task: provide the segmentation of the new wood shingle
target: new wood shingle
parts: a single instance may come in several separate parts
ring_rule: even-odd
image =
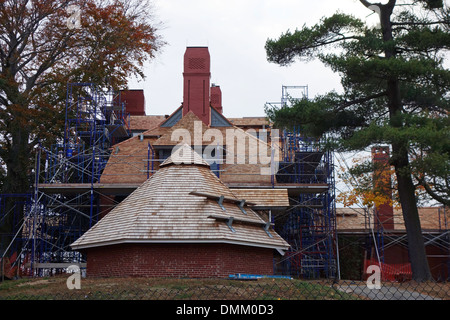
[[[288,193],[287,189],[245,189],[233,188],[232,191],[238,198],[246,199],[247,201],[255,203],[255,206],[259,208],[265,208],[269,209],[274,208],[285,208],[289,207],[289,200]]]
[[[188,146],[184,145],[175,152],[162,164],[160,169],[94,226],[72,244],[72,248],[76,250],[92,247],[123,243],[227,243],[270,248],[276,249],[280,251],[285,250],[290,246],[268,224],[247,205],[240,207],[240,201],[228,187],[210,171],[208,164]],[[223,195],[223,201],[219,200]]]

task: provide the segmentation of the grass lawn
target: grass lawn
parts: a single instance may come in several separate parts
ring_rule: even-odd
[[[248,281],[219,279],[182,279],[140,278],[81,278],[81,288],[71,290],[67,288],[66,282],[69,275],[44,278],[27,278],[16,280],[11,280],[0,283],[0,300],[40,299],[63,300],[73,299],[92,300],[224,300],[339,300],[357,299],[356,297],[332,287],[330,283],[283,279],[261,279]]]

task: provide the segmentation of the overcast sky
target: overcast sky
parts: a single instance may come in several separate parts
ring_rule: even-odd
[[[211,82],[221,86],[224,115],[230,117],[264,116],[264,106],[266,102],[277,102],[281,100],[282,86],[308,86],[310,97],[333,90],[340,90],[339,76],[317,62],[298,62],[288,67],[281,67],[267,61],[264,46],[268,38],[276,38],[289,29],[293,31],[305,24],[309,26],[319,22],[320,18],[331,15],[337,11],[348,13],[374,22],[374,15],[357,0],[318,0],[314,1],[298,0],[154,0],[155,18],[163,22],[163,28],[159,32],[167,44],[152,62],[146,65],[145,70],[146,80],[138,82],[132,79],[129,84],[130,89],[144,89],[146,98],[146,114],[170,114],[181,104],[183,91],[183,56],[187,46],[208,46],[211,57]]]

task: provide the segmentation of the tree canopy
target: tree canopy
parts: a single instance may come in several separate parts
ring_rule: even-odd
[[[277,40],[269,39],[266,43],[267,59],[285,67],[296,61],[319,60],[340,75],[343,93],[334,91],[308,99],[295,101],[291,107],[269,108],[265,111],[278,127],[301,126],[306,135],[328,137],[329,147],[339,151],[360,150],[379,144],[387,144],[391,146],[390,164],[394,167],[399,199],[404,217],[410,246],[417,248],[410,252],[413,271],[416,280],[430,278],[422,241],[417,242],[415,238],[421,238],[420,222],[418,216],[415,190],[420,187],[427,191],[428,196],[444,204],[450,204],[450,134],[449,109],[450,72],[445,66],[450,44],[450,9],[440,1],[388,1],[385,5],[361,0],[361,4],[374,12],[379,18],[379,26],[370,26],[364,21],[349,14],[339,12],[329,17],[323,18],[316,25],[285,32]]]
[[[29,192],[32,182],[31,175],[34,165],[34,152],[38,143],[48,147],[54,143],[57,137],[61,137],[64,125],[66,91],[68,83],[82,82],[95,84],[99,86],[109,85],[116,90],[126,88],[128,77],[133,76],[144,77],[142,69],[144,62],[152,58],[165,43],[158,34],[159,23],[153,19],[151,4],[147,1],[123,0],[58,0],[52,1],[0,0],[0,185],[2,194],[21,194]],[[8,234],[12,229],[11,214],[3,222],[2,232]]]
[[[106,1],[86,0],[32,1],[20,0],[2,0],[0,5],[0,157],[6,176],[3,180],[3,192],[25,192],[29,186],[26,175],[30,172],[30,154],[38,142],[49,143],[59,134],[63,123],[65,91],[68,82],[91,82],[101,85],[108,84],[117,88],[126,86],[127,78],[132,75],[143,77],[142,66],[145,61],[152,58],[164,43],[158,35],[158,24],[151,20],[151,5],[146,1],[142,2],[130,0],[110,0]]]

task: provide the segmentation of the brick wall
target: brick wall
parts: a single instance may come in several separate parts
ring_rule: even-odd
[[[269,249],[225,244],[125,244],[87,249],[87,277],[116,277],[120,276],[149,277],[159,277],[220,278],[225,278],[232,274],[238,273],[261,274],[269,275],[273,274],[273,250]]]

